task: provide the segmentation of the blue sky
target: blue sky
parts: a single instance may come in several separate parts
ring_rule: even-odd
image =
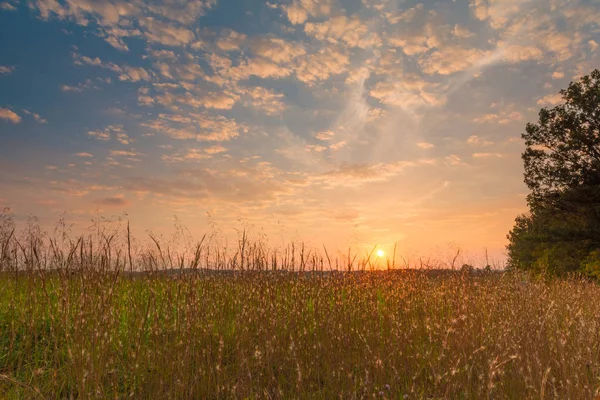
[[[525,149],[520,137],[527,121],[535,121],[539,109],[560,103],[559,90],[599,65],[600,3],[594,0],[466,0],[421,2],[389,0],[296,0],[281,2],[208,0],[182,1],[4,0],[0,7],[0,205],[10,206],[20,221],[34,213],[49,228],[64,211],[77,230],[85,229],[92,215],[127,215],[136,231],[169,232],[176,214],[196,235],[216,227],[233,240],[236,227],[251,226],[274,241],[301,239],[339,249],[399,246],[404,254],[428,254],[450,246],[481,253],[485,247],[500,258],[515,216],[526,210],[520,153]]]

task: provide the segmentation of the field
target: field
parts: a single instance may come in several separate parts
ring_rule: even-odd
[[[363,262],[364,271],[327,272],[327,256],[307,256],[298,249],[284,256],[270,256],[259,247],[240,244],[240,250],[230,257],[198,245],[187,259],[159,246],[132,254],[127,239],[121,241],[124,247],[96,246],[82,238],[61,249],[50,240],[17,240],[5,233],[0,252],[0,398],[13,399],[95,398],[186,399],[215,398],[257,398],[500,399],[547,398],[592,399],[600,393],[600,286],[579,279],[541,280],[514,273],[491,272],[484,273],[402,270],[370,271]],[[208,265],[236,266],[235,271],[207,270]],[[175,266],[167,273],[162,267]]]

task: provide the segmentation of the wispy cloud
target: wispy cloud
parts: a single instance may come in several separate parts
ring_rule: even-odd
[[[39,115],[39,114],[32,112],[26,109],[25,109],[21,111],[23,112],[23,114],[30,116],[37,122],[42,124],[46,124],[47,122],[47,120]]]
[[[14,66],[8,66],[0,65],[0,75],[8,75],[14,72],[15,68]]]

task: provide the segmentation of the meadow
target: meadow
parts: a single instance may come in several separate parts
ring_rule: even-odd
[[[330,256],[298,247],[276,252],[246,241],[245,234],[235,251],[227,253],[203,241],[189,248],[187,253],[177,253],[155,238],[149,247],[133,246],[129,234],[54,240],[32,229],[17,238],[13,229],[0,231],[0,399],[102,399],[117,398],[164,399],[257,398],[498,399],[592,399],[600,394],[600,286],[582,279],[541,279],[510,272],[437,271],[394,268],[370,269],[370,261],[349,257],[341,271],[329,271]]]

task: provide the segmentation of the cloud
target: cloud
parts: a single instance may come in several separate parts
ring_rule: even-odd
[[[158,119],[152,121],[141,123],[142,127],[148,128],[174,139],[184,140],[187,139],[197,139],[198,133],[195,126],[190,126],[186,124],[184,126],[180,126],[180,124],[173,124],[166,120],[162,119]]]
[[[38,10],[42,19],[48,19],[53,16],[59,19],[71,19],[80,25],[87,26],[92,19],[100,25],[107,26],[113,26],[118,24],[122,18],[139,13],[140,9],[136,5],[126,2],[118,2],[114,3],[104,2],[94,2],[86,0],[72,0],[62,4],[54,0],[35,0],[30,3],[30,7]]]
[[[388,12],[384,14],[389,23],[394,25],[400,22],[407,23],[412,22],[415,17],[425,9],[422,3],[415,6],[402,11]]]
[[[504,156],[503,154],[497,153],[473,153],[472,156],[474,158],[503,158]]]
[[[87,65],[94,66],[110,70],[117,73],[121,73],[123,72],[122,68],[115,64],[111,62],[106,63],[102,61],[99,57],[92,58],[75,53],[72,53],[75,65]]]
[[[168,46],[181,46],[189,44],[196,39],[193,32],[186,28],[176,26],[156,19],[152,17],[148,17],[139,21],[140,25],[144,28],[143,35],[151,42],[153,42]]]
[[[416,166],[429,164],[429,160],[420,160],[416,161],[399,161],[391,163],[379,163],[375,164],[359,163],[343,163],[335,169],[328,171],[317,178],[317,181],[324,183],[329,186],[359,186],[367,183],[385,181],[392,177],[402,173],[405,169]]]
[[[329,146],[329,149],[334,151],[338,150],[347,146],[347,142],[345,141],[339,141],[341,142],[334,143]]]
[[[74,154],[79,157],[87,157],[91,158],[94,156],[90,153],[86,152],[82,152]]]
[[[99,87],[94,85],[93,84],[92,80],[88,79],[85,80],[87,81],[78,83],[76,86],[64,85],[61,86],[61,91],[66,92],[73,92],[80,93],[87,89],[99,89]]]
[[[191,87],[194,92],[185,92],[181,94],[175,94],[168,90],[151,97],[146,89],[141,91],[143,95],[138,97],[140,104],[145,105],[160,104],[177,110],[176,104],[190,106],[196,109],[201,108],[223,110],[228,110],[232,108],[239,96],[226,91],[212,92]]]
[[[110,153],[113,156],[118,156],[133,157],[137,157],[144,154],[134,152],[136,151],[117,150],[111,150]]]
[[[254,87],[239,87],[237,91],[238,94],[248,97],[248,99],[244,104],[262,111],[268,115],[277,115],[282,113],[285,108],[285,105],[283,101],[284,94],[278,93],[260,86]]]
[[[523,11],[524,7],[536,0],[471,0],[470,6],[475,18],[484,21],[488,21],[491,27],[495,29],[499,29],[506,26],[508,22],[512,20],[516,16]]]
[[[545,105],[555,106],[559,104],[563,103],[564,99],[563,99],[562,95],[557,93],[558,94],[550,94],[538,99],[537,103],[538,105],[547,106]]]
[[[23,110],[22,110],[25,115],[32,116],[35,121],[41,124],[46,124],[47,122],[48,121],[44,118],[43,118],[38,114],[25,109]]]
[[[334,136],[334,132],[330,131],[325,131],[319,132],[316,136],[317,139],[323,141],[327,141],[332,140]]]
[[[309,16],[318,17],[328,16],[332,12],[333,4],[333,0],[294,0],[291,4],[282,6],[282,8],[286,14],[289,21],[293,24],[303,24],[307,20]]]
[[[452,155],[445,157],[445,160],[446,164],[454,166],[462,166],[466,165],[458,155],[452,154]]]
[[[477,62],[488,54],[481,50],[474,48],[468,48],[449,45],[430,54],[420,59],[419,64],[423,72],[430,75],[436,74],[447,75],[466,70],[477,64]]]
[[[150,75],[145,69],[140,67],[136,67],[124,66],[123,69],[123,73],[119,76],[119,80],[124,81],[138,82],[142,80],[146,81],[150,80]]]
[[[169,46],[182,46],[195,41],[195,34],[187,27],[192,25],[202,15],[216,4],[216,0],[198,0],[186,2],[177,2],[168,0],[160,1],[139,1],[131,2],[119,0],[108,1],[70,0],[63,3],[53,0],[32,0],[29,4],[30,8],[36,10],[42,19],[56,18],[62,20],[67,19],[85,27],[95,25],[94,33],[104,38],[110,45],[122,51],[128,51],[128,47],[123,38],[132,36],[145,37],[148,41]]]
[[[201,164],[194,168],[179,168],[176,176],[163,177],[159,176],[134,176],[124,184],[124,188],[130,191],[181,200],[186,199],[198,200],[203,199],[215,199],[221,202],[225,201],[232,204],[267,202],[275,200],[281,195],[291,191],[276,178],[281,172],[267,164],[253,166],[232,164],[228,169],[221,171],[205,167]]]
[[[495,144],[493,142],[489,141],[483,139],[477,135],[472,135],[467,139],[466,143],[473,146],[477,146],[482,147],[491,145]]]
[[[159,70],[161,76],[170,80],[181,81],[180,80],[194,82],[204,79],[207,76],[201,66],[196,63],[184,63],[162,62],[158,62],[153,65]]]
[[[365,80],[368,79],[371,73],[369,67],[360,67],[358,68],[353,68],[348,71],[348,75],[345,81],[346,85],[363,85]]]
[[[252,76],[255,76],[261,78],[280,78],[288,76],[292,71],[289,67],[285,67],[266,59],[260,57],[257,57],[242,61],[239,65],[230,69],[224,74],[225,76],[235,80],[245,80]]]
[[[293,3],[290,5],[286,5],[281,8],[285,11],[289,21],[293,24],[302,24],[307,20],[308,16],[308,12],[302,7],[297,4],[299,3]]]
[[[17,9],[17,7],[9,1],[5,1],[1,3],[0,4],[0,9],[7,11],[16,11]],[[17,3],[15,4],[18,4],[18,0]]]
[[[298,57],[306,54],[306,51],[301,44],[287,41],[281,38],[275,37],[260,37],[252,40],[250,46],[254,54],[266,59],[270,60],[278,64],[288,63],[294,60]]]
[[[160,49],[158,50],[152,50],[151,53],[152,57],[157,58],[164,59],[175,60],[179,57],[175,53],[175,52],[171,50]]]
[[[107,197],[97,201],[96,203],[100,205],[114,207],[120,207],[124,206],[129,205],[129,202],[122,197]]]
[[[428,12],[419,19],[418,23],[405,24],[401,24],[386,36],[388,44],[393,47],[400,47],[404,53],[409,56],[413,56],[423,54],[432,49],[442,49],[446,47],[448,42],[457,42],[456,35],[452,35],[451,26],[447,25],[435,12]],[[461,34],[465,34],[465,31],[459,27],[457,31]]]
[[[105,38],[105,41],[115,48],[122,51],[129,51],[129,49],[127,45],[120,37],[114,36],[109,36]]]
[[[233,51],[240,50],[240,46],[244,43],[247,38],[246,34],[242,34],[232,30],[226,30],[223,35],[217,39],[216,43],[217,47],[224,51]]]
[[[225,93],[214,92],[210,92],[200,98],[199,102],[203,107],[221,110],[228,110],[232,108],[235,103],[235,99],[229,95]]]
[[[520,112],[516,111],[508,112],[502,111],[495,114],[489,113],[479,117],[474,118],[472,122],[479,123],[497,123],[503,125],[513,122],[522,120],[523,116]]]
[[[387,41],[393,46],[401,48],[406,55],[411,56],[422,54],[429,50],[428,40],[428,36],[415,35],[411,35],[407,36],[403,35],[404,36],[390,36]]]
[[[209,154],[217,154],[222,153],[227,151],[228,149],[222,146],[219,145],[210,147],[204,149],[205,152]]]
[[[366,181],[377,180],[381,179],[381,170],[383,165],[376,166],[365,164],[343,164],[336,169],[329,171],[323,174],[326,177],[342,177],[356,179],[361,181],[366,180]]]
[[[445,96],[439,92],[438,85],[429,83],[416,76],[406,75],[403,80],[396,80],[389,82],[378,82],[369,92],[370,96],[387,105],[399,107],[408,110],[413,110],[418,108],[439,106],[444,104],[446,100]]]
[[[147,3],[148,11],[161,17],[184,25],[190,25],[197,21],[199,17],[205,15],[206,12],[217,4],[217,0],[205,0],[183,1],[168,1],[150,2]]]
[[[332,48],[323,47],[316,53],[305,55],[299,59],[295,71],[298,80],[307,84],[311,85],[317,81],[322,81],[327,79],[331,76],[340,74],[345,72],[350,63],[349,58],[347,54]]]
[[[304,27],[305,33],[323,41],[327,41],[334,44],[344,43],[351,47],[358,47],[363,48],[374,47],[378,47],[382,45],[382,39],[375,33],[370,31],[369,27],[357,16],[347,17],[342,15],[334,17],[320,23],[306,23]]]
[[[417,146],[423,149],[429,149],[434,147],[435,146],[431,143],[427,142],[419,142],[418,141]]]
[[[191,148],[193,149],[188,149],[187,154],[185,154],[183,158],[187,160],[193,160],[208,159],[212,157],[208,154],[200,151],[200,150]],[[175,161],[176,159],[175,158],[171,158],[171,160]]]
[[[471,0],[470,5],[471,10],[475,18],[479,20],[483,20],[487,19],[488,15],[488,10],[486,0]]]
[[[106,141],[110,140],[112,136],[116,136],[116,135],[125,133],[122,125],[108,125],[104,130],[100,130],[90,131],[87,132],[88,136],[95,138],[99,140]]]
[[[474,33],[472,32],[466,27],[462,25],[458,24],[456,24],[452,30],[452,34],[457,37],[463,39],[469,38],[474,36]]]
[[[213,71],[217,74],[225,74],[229,69],[232,65],[232,60],[227,57],[212,53],[206,56],[208,62]],[[212,76],[205,78],[209,81],[214,83],[218,85],[224,85],[230,81],[219,75],[212,75]]]
[[[192,114],[200,129],[200,133],[197,135],[196,140],[205,141],[228,141],[237,137],[240,131],[247,131],[247,128],[238,124],[232,119],[228,119],[223,116],[211,116],[207,114]]]
[[[69,92],[80,93],[86,90],[99,90],[100,86],[97,85],[102,83],[106,84],[110,84],[113,80],[109,77],[98,77],[94,80],[90,79],[89,78],[82,82],[80,82],[75,86],[63,84],[59,89],[64,92]]]
[[[0,75],[8,75],[15,71],[15,67],[13,66],[6,66],[0,65]]]
[[[130,137],[125,133],[117,133],[117,141],[124,145],[129,145],[131,142],[132,141]]]
[[[580,41],[579,33],[575,32],[571,35],[567,35],[564,33],[550,30],[543,33],[545,34],[540,38],[541,43],[548,51],[553,52],[555,57],[560,61],[564,61],[572,57],[577,47],[576,43]]]
[[[497,49],[503,53],[504,58],[507,62],[514,63],[531,60],[540,60],[544,58],[544,54],[542,50],[537,47],[533,45],[507,44],[503,42],[499,42],[497,45]]]
[[[319,153],[324,151],[328,149],[328,147],[327,146],[315,145],[307,145],[306,147],[308,151],[313,151]]]
[[[16,113],[9,109],[4,108],[0,108],[0,119],[3,119],[10,122],[14,124],[17,124],[21,122],[22,118]]]
[[[198,141],[229,141],[239,136],[240,131],[246,132],[247,128],[233,120],[220,115],[216,116],[205,113],[190,113],[185,116],[174,114],[160,114],[158,119],[142,123],[141,126],[148,128],[172,138],[184,140],[187,139],[194,139]]]

